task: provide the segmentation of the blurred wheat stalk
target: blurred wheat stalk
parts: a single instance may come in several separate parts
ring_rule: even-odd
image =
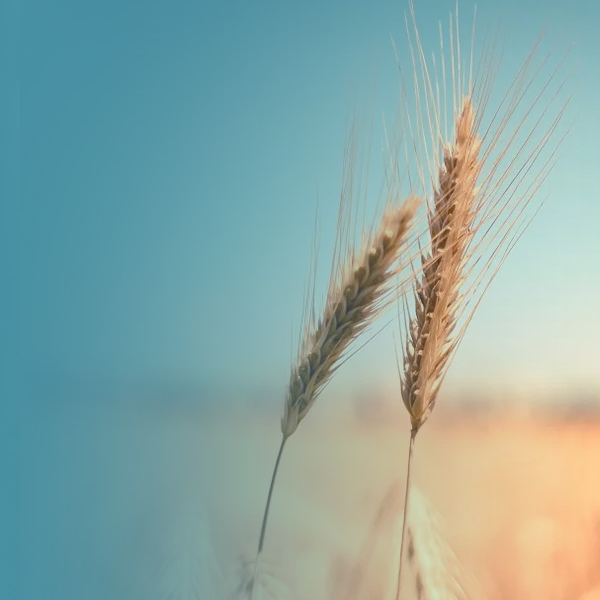
[[[461,566],[457,556],[446,540],[443,520],[420,490],[413,485],[411,492],[412,509],[406,525],[407,547],[407,567],[409,571],[411,585],[404,588],[402,598],[407,600],[416,598],[420,600],[462,600],[482,594],[472,574]],[[370,526],[358,556],[334,575],[332,600],[390,600],[395,592],[395,572],[389,570],[393,560],[397,559],[393,551],[398,533],[398,525],[403,526],[398,517],[402,503],[402,491],[399,482],[395,482],[387,491]]]

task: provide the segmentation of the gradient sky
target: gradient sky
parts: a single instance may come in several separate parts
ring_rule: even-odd
[[[21,10],[22,286],[21,341],[27,378],[42,384],[177,386],[258,394],[263,390],[284,391],[296,343],[318,197],[321,240],[320,290],[324,285],[335,226],[349,114],[374,124],[373,160],[380,160],[381,111],[393,119],[399,81],[390,37],[401,51],[405,46],[404,12],[408,5],[397,1],[274,2],[60,1],[25,3]],[[502,66],[515,73],[545,26],[545,48],[553,48],[557,59],[567,53],[574,99],[566,123],[575,122],[547,187],[549,199],[488,292],[453,365],[448,385],[532,390],[600,388],[600,318],[598,157],[600,89],[599,5],[592,0],[555,3],[524,1],[479,3],[477,24],[497,26],[508,40]],[[340,372],[340,385],[362,386],[381,377],[382,385],[397,385],[391,329],[351,360],[353,367]],[[429,0],[415,5],[427,51],[437,50],[437,20],[446,21],[455,3]],[[473,5],[461,3],[461,14],[469,27]]]

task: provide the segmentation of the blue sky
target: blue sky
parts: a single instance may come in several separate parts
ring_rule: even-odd
[[[91,4],[78,2],[29,3],[21,8],[22,292],[21,341],[27,377],[42,384],[180,386],[193,389],[264,390],[283,393],[296,343],[318,198],[321,244],[320,287],[326,283],[342,176],[342,160],[350,114],[373,126],[372,160],[381,161],[381,113],[393,120],[399,81],[390,37],[402,53],[406,39],[403,2],[108,2]],[[600,11],[594,1],[566,3],[515,2],[478,4],[478,26],[497,26],[508,41],[502,65],[509,74],[519,68],[543,27],[547,30],[544,44],[558,59],[567,53],[574,100],[566,122],[576,119],[546,190],[549,199],[489,290],[451,369],[448,386],[542,388],[599,387],[600,307],[597,162],[600,45],[595,27]],[[385,386],[397,384],[391,329],[352,359],[353,368],[340,373],[340,385],[364,385],[381,379]],[[437,20],[446,22],[454,2],[416,2],[417,17],[427,51],[437,50]],[[473,4],[461,3],[466,38]]]

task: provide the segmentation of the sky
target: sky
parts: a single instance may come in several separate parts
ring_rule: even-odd
[[[403,2],[107,2],[90,4],[65,1],[22,5],[21,22],[21,345],[25,379],[41,390],[78,386],[88,389],[201,390],[216,397],[223,391],[247,398],[283,395],[297,342],[317,207],[321,245],[317,289],[324,293],[335,229],[348,127],[352,115],[372,133],[371,161],[382,163],[382,115],[391,122],[396,114],[399,79],[392,39],[403,62],[407,58]],[[567,56],[568,92],[575,94],[562,131],[572,127],[544,192],[546,203],[488,291],[453,364],[447,388],[544,390],[600,389],[597,341],[600,337],[600,280],[596,272],[600,243],[596,228],[600,212],[596,181],[600,81],[596,76],[600,45],[594,26],[600,10],[594,1],[567,3],[507,2],[483,2],[477,6],[477,28],[498,27],[506,43],[501,66],[515,74],[544,28],[544,48],[553,52],[552,61]],[[341,386],[397,385],[392,325],[352,360],[353,368],[339,374]],[[428,53],[438,49],[437,22],[446,23],[454,2],[416,2],[423,44]],[[460,4],[464,37],[468,40],[473,4]]]

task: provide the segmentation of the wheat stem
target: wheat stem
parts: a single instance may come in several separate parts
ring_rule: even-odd
[[[263,549],[265,536],[273,490],[280,462],[283,452],[285,444],[288,438],[284,435],[281,442],[274,467],[271,480],[261,527],[261,530],[254,570],[251,586],[250,600],[254,600],[254,595],[258,570],[259,559]]]
[[[282,439],[275,464],[270,485],[262,525],[258,549],[258,553],[262,552],[264,542],[266,527],[270,506],[271,499],[275,481],[279,466],[284,447],[288,437],[283,436]]]
[[[400,555],[398,571],[398,576],[396,594],[396,600],[399,600],[400,594],[402,569],[404,556],[405,544],[405,538],[407,523],[410,490],[411,478],[411,470],[414,446],[417,430],[418,429],[412,428],[410,438],[407,465],[407,471],[404,508],[402,529],[400,547]]]

